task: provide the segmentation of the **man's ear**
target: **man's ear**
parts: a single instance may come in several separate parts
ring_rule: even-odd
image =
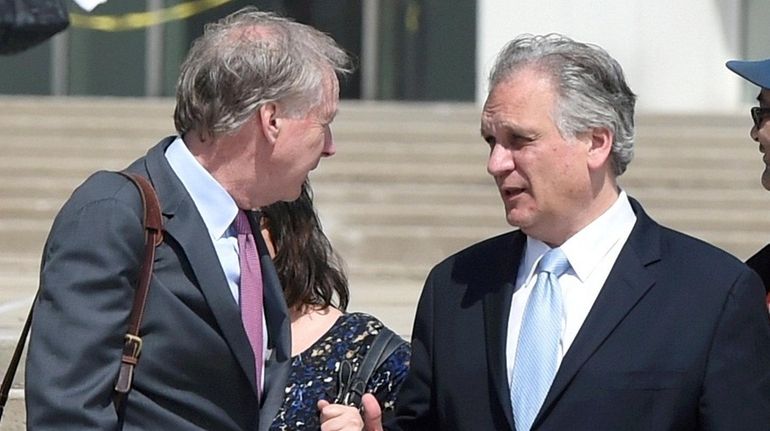
[[[591,169],[598,169],[608,162],[611,156],[612,147],[614,136],[611,130],[605,127],[598,127],[600,128],[595,128],[588,132],[589,145],[587,161]]]
[[[277,139],[280,127],[280,121],[278,117],[277,106],[274,102],[268,102],[260,107],[257,113],[261,130],[268,142],[273,145]]]

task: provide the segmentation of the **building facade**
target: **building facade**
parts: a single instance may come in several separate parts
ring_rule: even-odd
[[[486,77],[494,57],[504,43],[519,33],[558,33],[603,46],[622,63],[632,87],[639,96],[639,111],[652,112],[728,112],[744,108],[754,96],[754,90],[724,68],[724,61],[734,58],[770,58],[770,4],[765,0],[587,0],[329,0],[111,0],[87,13],[70,0],[72,27],[41,45],[23,53],[0,58],[0,94],[151,97],[172,97],[178,68],[192,40],[201,34],[204,24],[249,4],[277,12],[312,25],[332,35],[356,58],[358,71],[342,84],[342,97],[352,99],[422,101],[482,101],[486,94]]]

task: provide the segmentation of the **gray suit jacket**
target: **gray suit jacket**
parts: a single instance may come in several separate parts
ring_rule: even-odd
[[[125,177],[109,172],[97,172],[79,187],[57,215],[43,252],[39,298],[36,305],[26,367],[26,399],[29,429],[84,430],[267,430],[283,399],[283,393],[290,366],[290,332],[288,314],[279,281],[264,244],[260,245],[270,354],[265,371],[264,395],[261,409],[256,398],[254,359],[234,300],[200,214],[163,155],[173,138],[167,138],[130,166],[129,170],[148,177],[158,193],[164,220],[164,241],[156,251],[155,266],[141,330],[144,343],[133,386],[120,415],[111,400],[127,321],[133,299],[144,239],[139,193]]]

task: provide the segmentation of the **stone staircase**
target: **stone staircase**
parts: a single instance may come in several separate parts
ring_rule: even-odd
[[[351,310],[363,310],[376,315],[396,330],[408,337],[421,285],[430,267],[446,256],[474,242],[509,229],[494,184],[484,168],[488,149],[479,136],[479,108],[471,104],[415,104],[344,101],[333,127],[338,153],[311,175],[318,209],[329,237],[347,263],[351,287]],[[2,132],[0,166],[0,374],[4,370],[36,288],[41,249],[54,214],[75,187],[96,169],[121,169],[164,136],[173,133],[172,99],[148,99],[0,97],[0,128]],[[637,156],[620,182],[629,194],[639,199],[657,221],[712,242],[744,259],[770,240],[770,196],[758,183],[763,164],[756,145],[747,138],[750,122],[747,112],[734,115],[640,115],[637,120]],[[16,391],[0,430],[23,429],[22,391]]]

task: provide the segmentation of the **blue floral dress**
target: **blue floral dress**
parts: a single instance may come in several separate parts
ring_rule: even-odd
[[[345,359],[351,360],[356,366],[367,351],[373,338],[383,326],[382,322],[370,315],[363,313],[351,313],[340,316],[333,326],[309,348],[292,358],[292,369],[288,379],[284,401],[271,426],[270,431],[309,430],[320,430],[319,415],[316,404],[319,399],[333,400],[337,393],[338,387],[337,373],[340,362]],[[410,349],[407,343],[397,349],[374,373],[367,385],[367,390],[376,396],[384,410],[392,410],[397,392],[407,373],[410,355]]]

